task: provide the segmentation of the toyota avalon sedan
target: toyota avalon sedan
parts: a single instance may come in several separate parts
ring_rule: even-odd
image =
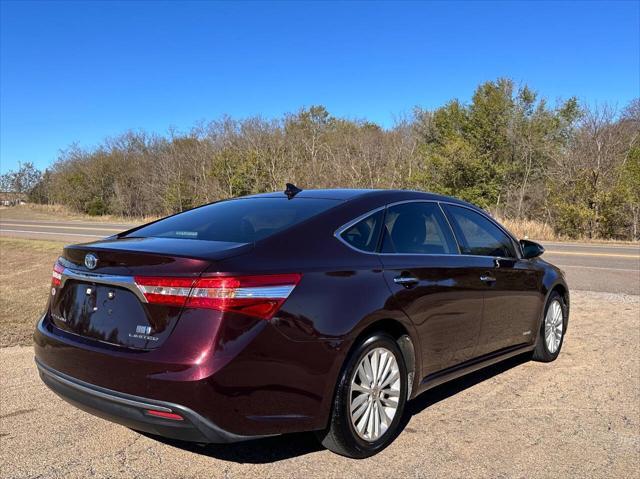
[[[97,242],[67,246],[53,268],[48,308],[34,331],[36,362],[42,380],[61,397],[85,411],[142,432],[199,443],[225,443],[301,431],[315,431],[324,447],[348,457],[363,458],[379,452],[397,436],[406,402],[434,386],[515,355],[528,354],[536,361],[552,362],[560,352],[569,316],[569,292],[562,271],[540,258],[544,248],[534,242],[518,240],[480,208],[454,198],[413,191],[357,190],[301,190],[290,184],[284,193],[268,193],[216,202],[150,223]]]

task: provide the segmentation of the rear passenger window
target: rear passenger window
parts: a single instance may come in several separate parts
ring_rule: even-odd
[[[341,234],[341,238],[351,246],[361,251],[372,252],[376,251],[380,235],[384,215],[384,211],[381,210],[360,221],[347,229]]]
[[[457,245],[445,218],[437,204],[429,202],[413,202],[398,205],[388,208],[386,217],[382,252],[387,253],[414,254],[458,254]]]
[[[446,205],[445,209],[451,220],[460,245],[461,253],[471,255],[515,258],[516,254],[513,244],[509,237],[498,227],[491,221],[482,215],[467,208],[450,205]]]

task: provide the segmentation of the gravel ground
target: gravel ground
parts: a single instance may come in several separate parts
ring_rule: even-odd
[[[404,431],[391,446],[375,457],[359,461],[346,459],[321,449],[310,434],[300,434],[227,446],[200,446],[161,442],[75,410],[44,387],[37,376],[30,348],[18,346],[0,349],[1,392],[0,413],[0,476],[9,478],[36,477],[70,478],[101,477],[179,478],[204,477],[544,477],[637,477],[640,469],[640,297],[615,294],[572,292],[572,311],[568,334],[560,358],[552,364],[533,363],[519,357],[423,394],[409,405]]]

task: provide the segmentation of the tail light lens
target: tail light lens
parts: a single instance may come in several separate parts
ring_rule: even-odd
[[[149,303],[212,309],[227,312],[236,312],[269,320],[278,310],[302,278],[300,274],[280,274],[274,275],[219,277],[201,278],[197,279],[181,278],[146,277],[135,277],[135,281]]]
[[[64,266],[57,261],[56,262],[53,267],[52,276],[51,286],[56,288],[60,286],[62,277],[62,273],[64,272]]]
[[[137,276],[134,279],[138,287],[144,295],[148,302],[154,304],[160,304],[183,307],[196,280],[192,278],[145,277]]]

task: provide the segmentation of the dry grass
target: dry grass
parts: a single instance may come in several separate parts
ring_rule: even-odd
[[[608,239],[592,238],[572,238],[562,235],[558,235],[549,224],[534,220],[520,220],[497,218],[499,222],[518,238],[523,239],[530,239],[536,241],[574,241],[586,243],[603,244],[611,245],[615,244],[630,245],[628,244],[637,245],[638,241],[629,241]]]
[[[35,324],[46,306],[51,278],[52,266],[62,249],[64,243],[52,241],[17,239],[0,237],[0,347],[31,344],[31,337]]]
[[[522,220],[500,219],[499,221],[510,231],[517,237],[523,239],[530,239],[551,241],[564,239],[564,238],[556,234],[551,226],[545,223],[533,220]]]
[[[112,215],[94,216],[87,215],[75,212],[64,206],[60,205],[50,205],[27,204],[9,207],[0,207],[0,219],[27,220],[42,220],[46,221],[57,220],[69,220],[131,224],[136,224],[145,223],[159,218],[157,217],[146,217],[142,218],[134,217],[124,217]]]

